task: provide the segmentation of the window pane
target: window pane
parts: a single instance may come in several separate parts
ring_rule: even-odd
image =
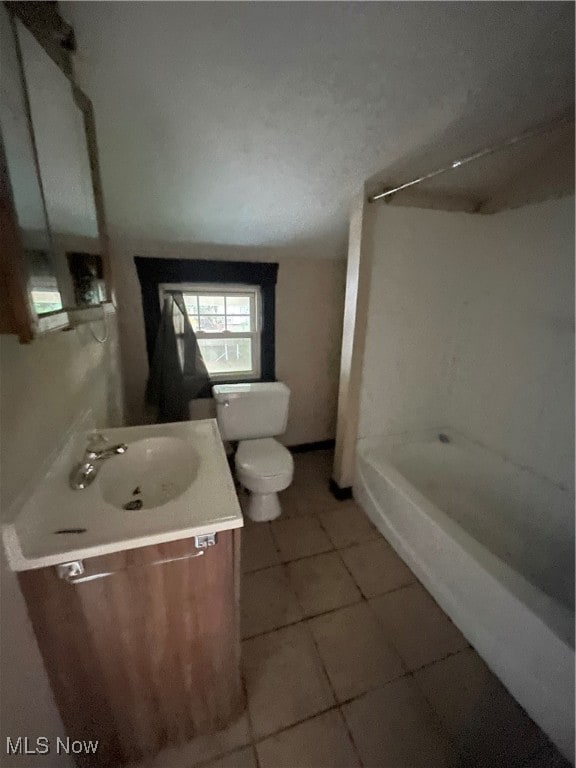
[[[226,296],[226,314],[243,315],[251,315],[250,306],[250,297],[246,296]]]
[[[199,302],[199,314],[212,314],[216,315],[221,314],[225,314],[225,300],[224,296],[204,296],[200,295],[198,298]]]
[[[192,294],[184,294],[183,296],[186,308],[188,314],[197,314],[198,310],[197,303],[197,296]]]
[[[251,332],[251,316],[233,316],[227,315],[226,322],[227,326],[227,330],[233,332]]]
[[[225,316],[221,315],[200,315],[200,330],[204,332],[212,332],[216,333],[225,331]]]
[[[240,339],[199,339],[198,343],[209,374],[252,372],[252,341],[248,337]]]
[[[198,331],[199,329],[199,323],[198,316],[196,315],[189,315],[189,319],[191,324],[194,331]]]
[[[60,310],[63,308],[60,292],[57,290],[53,290],[33,289],[31,292],[32,300],[35,310],[39,314]]]

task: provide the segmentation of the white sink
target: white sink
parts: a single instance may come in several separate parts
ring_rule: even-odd
[[[191,485],[197,477],[200,463],[200,457],[192,445],[181,438],[160,436],[141,439],[129,444],[126,452],[105,461],[99,472],[96,482],[100,489],[104,501],[120,509],[132,511],[148,510],[160,507],[182,495]]]
[[[99,461],[97,478],[83,490],[71,489],[70,472],[83,456],[94,428],[79,428],[14,515],[11,522],[3,525],[2,534],[10,566],[15,571],[49,566],[64,562],[238,528],[243,525],[242,515],[216,421],[208,420],[103,429],[101,435],[108,446],[127,444],[127,452]]]

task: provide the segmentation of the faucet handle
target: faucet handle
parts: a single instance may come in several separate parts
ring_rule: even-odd
[[[107,448],[109,441],[107,437],[95,429],[94,431],[89,434],[87,438],[87,444],[85,450],[85,459],[87,460],[94,459],[99,452]]]
[[[99,447],[103,447],[109,443],[109,439],[99,431],[95,430],[89,434],[87,440],[87,444],[89,448]]]

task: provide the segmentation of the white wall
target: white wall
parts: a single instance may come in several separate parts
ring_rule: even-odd
[[[461,303],[456,342],[453,347],[447,395],[449,423],[509,457],[568,487],[574,485],[574,198],[570,197],[477,219],[484,225],[481,254],[482,268],[478,269],[478,258],[462,261],[466,273],[465,300]]]
[[[367,211],[373,220],[369,230],[367,247],[372,264],[367,333],[361,392],[359,438],[436,426],[445,422],[445,397],[446,379],[458,302],[462,299],[460,261],[469,239],[474,217],[461,213],[451,213],[370,204]]]
[[[281,439],[287,446],[335,438],[342,326],[344,305],[346,262],[340,259],[280,259],[276,295],[276,377],[287,384],[291,391],[290,409],[287,430]]]
[[[144,394],[148,372],[141,294],[133,259],[137,255],[178,258],[217,258],[252,261],[275,261],[279,263],[278,280],[276,288],[276,377],[286,383],[291,390],[290,412],[287,431],[282,439],[288,446],[334,438],[335,429],[346,268],[346,260],[300,258],[274,250],[228,248],[190,244],[154,243],[113,238],[113,267],[118,296],[127,418],[132,424],[145,422]],[[213,414],[202,409],[202,417]]]
[[[373,267],[361,402],[360,438],[415,429],[447,425],[562,485],[573,486],[574,302],[574,197],[569,197],[488,216],[384,206],[370,207],[375,218],[371,243]]]
[[[12,515],[13,503],[31,479],[40,472],[45,461],[55,452],[76,419],[88,408],[92,408],[96,424],[103,426],[122,424],[122,406],[117,328],[114,316],[108,317],[111,328],[109,341],[104,344],[96,343],[86,326],[70,331],[55,333],[24,346],[11,336],[0,336],[0,422],[1,426],[0,463],[2,482],[0,492],[0,508],[2,523]],[[8,569],[2,549],[0,557],[1,578],[0,675],[2,690],[0,701],[0,764],[3,768],[56,766],[62,768],[73,763],[60,755],[9,757],[5,754],[6,737],[28,736],[34,739],[39,736],[57,737],[65,733],[55,705],[26,609],[15,575]],[[100,324],[94,329],[101,334]]]

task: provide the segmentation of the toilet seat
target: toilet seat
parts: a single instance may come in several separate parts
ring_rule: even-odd
[[[272,438],[265,438],[241,441],[236,452],[235,462],[238,478],[247,489],[261,493],[268,493],[275,492],[285,489],[292,481],[294,465],[291,453],[282,445]]]

